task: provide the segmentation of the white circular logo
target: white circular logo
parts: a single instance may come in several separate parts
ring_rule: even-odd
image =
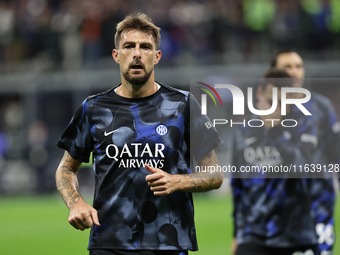
[[[161,124],[157,126],[156,129],[156,133],[162,136],[166,135],[168,133],[168,129],[165,125]]]

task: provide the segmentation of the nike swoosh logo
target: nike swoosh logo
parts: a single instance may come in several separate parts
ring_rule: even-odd
[[[307,142],[311,143],[316,146],[318,145],[318,138],[316,136],[304,133],[305,134],[302,134],[300,138],[302,142]]]
[[[252,137],[247,139],[246,138],[245,143],[247,145],[249,145],[257,141],[257,137]]]
[[[104,136],[107,136],[117,131],[118,129],[108,132],[106,131],[104,131]]]

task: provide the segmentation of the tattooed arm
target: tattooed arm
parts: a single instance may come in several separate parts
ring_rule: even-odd
[[[93,207],[86,203],[79,193],[78,189],[78,185],[77,172],[81,164],[81,162],[72,158],[66,150],[65,153],[60,163],[56,172],[56,184],[57,188],[70,212],[68,221],[73,227],[80,230],[84,230],[90,227],[94,224],[100,226],[99,222],[97,212]]]
[[[179,174],[175,175],[171,175],[165,172],[160,169],[151,167],[145,164],[146,169],[153,174],[151,174],[146,176],[146,181],[147,181],[151,191],[153,191],[155,196],[163,196],[168,195],[176,191],[195,192],[203,192],[219,188],[223,181],[223,172],[212,171],[209,167],[214,167],[218,166],[218,161],[215,153],[216,152],[212,151],[198,161],[199,165],[206,171],[204,171],[183,175]]]

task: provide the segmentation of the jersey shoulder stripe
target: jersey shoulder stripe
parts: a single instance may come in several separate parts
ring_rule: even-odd
[[[184,95],[185,97],[189,97],[189,93],[190,95],[189,91],[187,91],[175,88],[168,85],[162,82],[156,82],[159,84],[163,87],[173,92],[174,92]]]

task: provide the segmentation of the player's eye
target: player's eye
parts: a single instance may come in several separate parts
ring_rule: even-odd
[[[152,46],[148,44],[142,44],[140,47],[143,49],[152,49]]]
[[[129,44],[125,44],[127,45],[124,45],[124,49],[129,49],[133,48],[133,45]]]

